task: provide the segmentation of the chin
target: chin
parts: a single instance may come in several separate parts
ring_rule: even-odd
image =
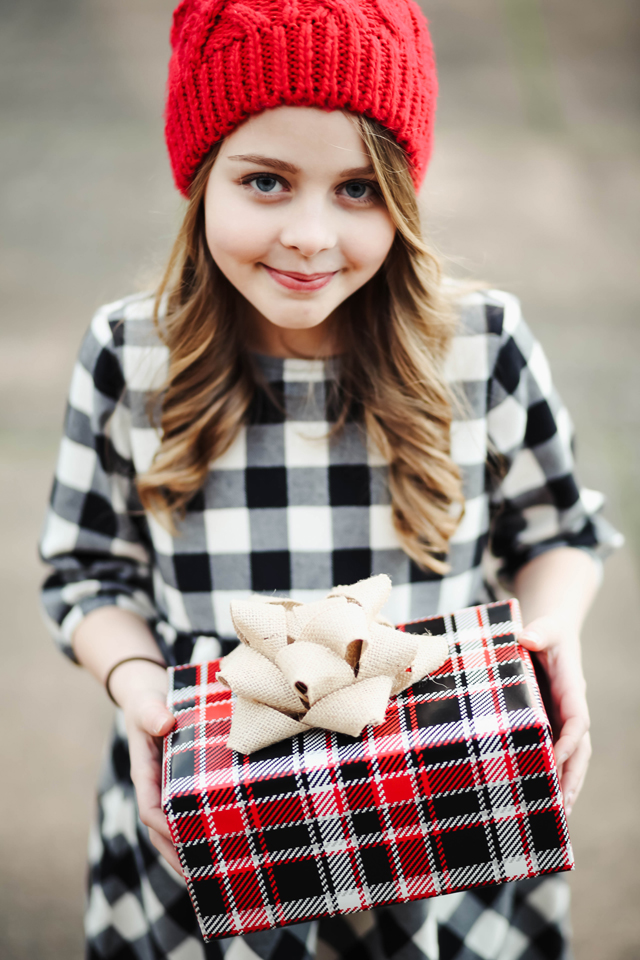
[[[296,304],[293,309],[289,310],[285,313],[280,309],[275,308],[271,310],[257,308],[270,323],[279,328],[285,330],[305,330],[312,329],[324,323],[335,309],[334,305],[327,309],[315,311],[310,314],[302,315],[300,311],[295,309]]]
[[[328,315],[323,315],[317,319],[301,320],[298,318],[283,322],[282,318],[274,319],[267,317],[273,325],[283,330],[297,331],[310,330],[320,326],[327,319]]]

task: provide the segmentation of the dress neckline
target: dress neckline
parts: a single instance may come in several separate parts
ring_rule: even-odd
[[[280,381],[293,382],[297,381],[308,382],[317,382],[337,378],[340,364],[340,355],[317,359],[299,358],[283,358],[251,351],[251,358],[265,379],[271,383]]]

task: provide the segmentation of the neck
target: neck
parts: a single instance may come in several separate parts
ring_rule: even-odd
[[[310,328],[293,329],[281,327],[267,319],[250,305],[248,305],[248,346],[251,351],[280,358],[295,358],[320,359],[335,355],[342,352],[337,331],[337,317],[335,312],[318,325]]]

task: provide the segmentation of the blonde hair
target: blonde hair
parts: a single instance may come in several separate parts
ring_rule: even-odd
[[[367,149],[397,235],[380,271],[346,302],[339,386],[342,406],[333,431],[340,431],[355,401],[361,409],[367,434],[389,463],[389,480],[394,524],[404,551],[420,566],[441,574],[447,571],[448,544],[464,508],[460,473],[450,456],[451,397],[444,375],[444,362],[455,327],[454,307],[443,287],[440,263],[421,237],[417,200],[405,153],[380,125],[366,117],[352,116]],[[258,382],[243,343],[243,314],[238,293],[214,263],[206,243],[203,199],[208,178],[219,149],[218,144],[203,163],[193,183],[187,211],[157,293],[154,318],[170,356],[167,384],[153,404],[163,437],[150,469],[136,481],[143,506],[172,526],[192,497],[203,485],[211,462],[228,450],[246,419]]]

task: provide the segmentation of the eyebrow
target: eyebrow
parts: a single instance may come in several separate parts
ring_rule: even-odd
[[[339,176],[347,179],[373,175],[375,172],[371,164],[367,164],[366,166],[348,169],[340,172]]]
[[[294,165],[288,162],[274,158],[258,155],[236,155],[229,157],[229,160],[243,162],[278,170],[282,170],[289,173],[294,174],[298,173],[299,169]]]
[[[236,155],[228,157],[228,160],[249,163],[265,167],[269,169],[280,170],[292,174],[296,174],[300,172],[299,168],[289,162],[275,158],[272,158],[260,155]],[[363,176],[369,176],[374,173],[373,167],[369,163],[365,166],[347,169],[342,171],[337,175],[341,178],[355,178]]]

